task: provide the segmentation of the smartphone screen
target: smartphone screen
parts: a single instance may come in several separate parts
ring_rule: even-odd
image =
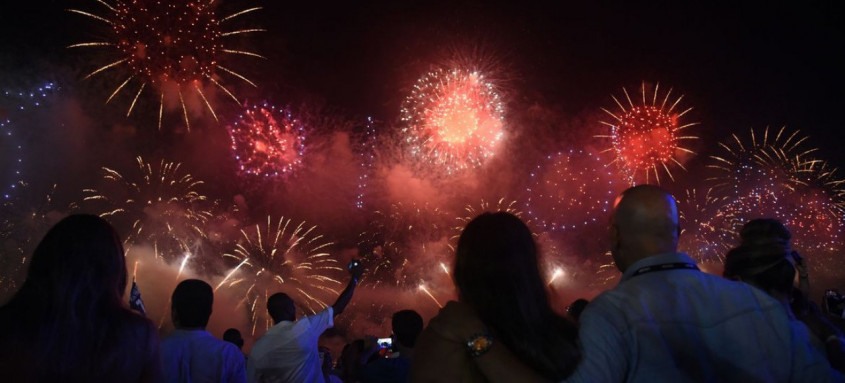
[[[390,349],[392,346],[392,338],[388,337],[386,338],[378,338],[377,342],[380,348],[385,349]]]

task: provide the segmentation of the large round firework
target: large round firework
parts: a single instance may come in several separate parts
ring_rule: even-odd
[[[295,223],[290,219],[282,217],[276,220],[269,216],[266,222],[242,229],[240,239],[232,251],[225,253],[222,257],[233,260],[235,266],[217,286],[240,287],[245,291],[245,302],[253,327],[251,333],[255,334],[257,328],[264,330],[273,325],[264,305],[272,294],[282,292],[288,294],[300,308],[310,314],[327,307],[326,299],[337,295],[341,283],[336,279],[343,269],[327,250],[333,245],[317,232],[317,226],[307,226],[305,222]]]
[[[615,169],[599,155],[583,150],[569,150],[550,155],[530,173],[529,185],[527,189],[526,212],[537,229],[543,231],[569,231],[606,221],[614,199],[627,186],[619,178]]]
[[[672,88],[661,97],[659,95],[659,84],[655,86],[650,95],[644,82],[641,88],[641,101],[638,96],[635,102],[624,87],[623,91],[627,104],[623,104],[616,96],[611,96],[618,107],[617,112],[602,108],[613,120],[600,122],[610,128],[609,134],[600,136],[610,138],[616,157],[615,161],[626,174],[631,183],[660,181],[660,173],[664,171],[673,180],[670,166],[684,167],[678,158],[686,153],[694,154],[691,150],[682,146],[683,141],[697,139],[695,136],[683,135],[682,131],[699,123],[684,123],[681,118],[693,108],[682,109],[679,105],[683,96],[671,100]]]
[[[449,174],[465,169],[479,166],[496,153],[504,137],[504,106],[494,84],[480,72],[461,69],[439,70],[430,72],[417,81],[411,93],[402,104],[401,119],[404,126],[402,130],[412,158],[422,164],[432,165],[438,170]]]
[[[180,163],[161,161],[157,164],[146,162],[142,157],[136,157],[137,167],[129,172],[122,173],[110,168],[103,167],[103,183],[102,188],[83,190],[86,209],[92,209],[119,227],[128,229],[129,234],[125,241],[129,251],[133,245],[149,245],[154,249],[156,256],[172,260],[194,252],[201,239],[205,238],[204,225],[213,214],[204,208],[207,198],[196,189],[204,182],[195,179],[190,174],[183,171]]]
[[[286,176],[291,174],[302,165],[306,138],[304,125],[286,109],[279,109],[266,103],[248,108],[240,115],[236,121],[227,128],[230,136],[232,152],[239,166],[239,171],[245,175],[269,177]]]
[[[712,162],[707,166],[715,171],[715,175],[709,178],[715,189],[724,193],[741,196],[756,188],[771,190],[789,189],[794,190],[796,186],[802,183],[801,178],[804,169],[812,168],[817,161],[808,156],[817,149],[804,147],[807,137],[799,135],[799,131],[790,132],[783,127],[776,131],[771,131],[767,128],[761,131],[751,130],[747,138],[732,134],[731,138],[725,142],[720,142],[721,153],[710,156]]]
[[[88,47],[108,48],[113,56],[110,62],[90,73],[86,78],[111,69],[122,69],[125,74],[122,80],[108,99],[107,103],[131,83],[137,87],[127,113],[129,116],[141,94],[149,86],[159,95],[159,129],[165,103],[181,104],[185,125],[190,126],[185,97],[190,94],[199,97],[216,120],[217,116],[203,89],[211,83],[237,102],[231,91],[224,86],[219,75],[223,73],[255,86],[253,82],[242,75],[222,65],[228,55],[260,56],[251,52],[233,49],[230,37],[264,30],[255,28],[237,27],[232,20],[261,8],[251,8],[220,18],[215,13],[216,1],[116,0],[112,2],[96,0],[105,9],[100,13],[73,9],[69,11],[108,24],[109,36],[101,40],[70,45],[71,48]]]
[[[710,178],[716,190],[728,197],[728,202],[719,210],[712,223],[720,236],[720,242],[728,247],[736,244],[740,227],[751,219],[760,218],[778,218],[793,232],[793,245],[811,258],[822,259],[832,252],[839,251],[843,242],[842,231],[845,227],[842,211],[842,181],[837,178],[834,170],[828,168],[822,161],[809,157],[817,149],[805,147],[806,137],[800,136],[798,131],[790,132],[783,128],[776,131],[765,130],[759,131],[751,130],[747,140],[733,134],[729,141],[719,144],[723,152],[712,156],[710,166],[716,174]]]

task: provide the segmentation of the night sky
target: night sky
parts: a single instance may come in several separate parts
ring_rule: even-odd
[[[103,185],[101,166],[131,170],[137,155],[183,162],[205,185],[209,200],[220,201],[218,215],[233,204],[249,209],[236,225],[260,222],[268,215],[292,217],[317,224],[338,246],[337,259],[357,257],[357,234],[372,227],[372,210],[406,202],[407,206],[443,207],[452,225],[468,204],[505,196],[525,202],[528,174],[550,153],[574,147],[594,149],[602,145],[594,135],[608,131],[598,121],[609,118],[600,108],[615,108],[611,95],[621,96],[622,86],[635,93],[643,81],[685,95],[682,105],[695,107],[683,120],[702,123],[688,131],[701,138],[689,146],[701,154],[688,161],[689,173],[676,172],[677,182],[666,184],[675,195],[707,183],[702,175],[710,154],[733,133],[746,137],[750,128],[787,127],[810,137],[805,145],[821,149],[812,155],[845,168],[843,117],[845,96],[845,7],[836,1],[749,4],[607,3],[579,2],[578,6],[549,2],[491,4],[479,1],[384,1],[331,3],[318,1],[221,0],[220,15],[256,6],[265,8],[244,18],[245,24],[268,32],[236,39],[236,48],[260,53],[267,59],[237,58],[226,64],[258,83],[257,89],[229,79],[237,96],[250,103],[269,100],[278,105],[306,105],[324,120],[348,130],[314,132],[312,142],[318,143],[295,181],[280,179],[255,188],[236,174],[225,124],[242,110],[224,97],[215,101],[222,123],[203,117],[188,134],[181,127],[180,112],[167,111],[165,129],[154,129],[159,106],[143,96],[133,116],[124,117],[133,91],[125,92],[110,105],[102,104],[126,73],[105,73],[84,81],[83,76],[110,61],[95,50],[66,50],[73,43],[102,40],[109,32],[93,20],[65,11],[70,8],[103,13],[96,0],[1,0],[0,5],[0,88],[26,89],[46,81],[56,81],[62,88],[58,101],[15,126],[25,144],[24,178],[33,185],[30,200],[39,198],[54,183],[59,185],[62,202],[41,210],[68,211],[63,207],[81,200],[82,189]],[[438,184],[387,159],[374,166],[370,211],[355,209],[361,171],[354,133],[360,133],[364,117],[373,116],[385,130],[383,138],[399,131],[400,106],[421,74],[451,62],[479,64],[495,82],[505,103],[507,146],[465,179]],[[606,218],[602,215],[572,234],[576,239],[560,241],[563,266],[584,270],[566,293],[595,294],[592,271],[607,261],[603,242]],[[426,261],[450,262],[451,253],[430,255],[424,248],[412,265],[444,280],[433,293],[446,300],[452,283]],[[218,260],[219,253],[239,239],[237,229],[209,250],[206,279],[220,278],[231,266]],[[407,245],[445,243],[454,236],[441,224],[431,237],[416,233],[397,239]],[[153,307],[165,307],[172,287],[164,283],[144,292]],[[401,291],[409,301],[418,304],[419,295],[415,286]],[[842,233],[841,219],[832,225],[838,238]],[[174,282],[179,278],[170,264],[169,274]],[[842,270],[838,263],[819,267]],[[586,197],[604,197],[587,190]],[[375,293],[369,299],[384,300]]]
[[[493,5],[478,1],[382,1],[333,3],[320,1],[256,1],[234,0],[223,4],[238,9],[257,4],[266,8],[254,16],[255,24],[268,29],[267,34],[247,41],[246,46],[268,57],[268,61],[253,62],[243,71],[262,85],[262,93],[294,98],[323,100],[328,105],[354,115],[374,115],[385,120],[395,120],[401,99],[420,71],[451,50],[482,50],[502,67],[510,99],[542,104],[570,115],[589,112],[609,103],[609,95],[624,86],[634,88],[643,80],[670,85],[683,92],[702,124],[698,135],[722,139],[726,133],[755,127],[788,125],[806,132],[826,157],[837,164],[845,164],[845,153],[837,148],[843,136],[841,111],[845,104],[845,14],[837,2],[776,2],[761,4],[686,5],[677,3],[564,5],[558,3],[524,2]],[[1,2],[0,9],[0,63],[3,77],[48,70],[54,66],[78,66],[85,53],[67,51],[63,47],[91,36],[92,22],[63,12],[64,8],[98,9],[94,1],[82,0],[60,1],[34,0]]]

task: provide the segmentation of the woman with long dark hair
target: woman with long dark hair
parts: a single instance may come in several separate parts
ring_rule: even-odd
[[[149,321],[128,309],[122,302],[128,280],[123,247],[114,229],[104,219],[91,215],[72,215],[62,220],[49,230],[37,247],[31,259],[26,281],[12,299],[0,309],[0,373],[4,381],[121,382],[140,382],[155,381],[159,375],[158,340],[155,329]]]
[[[483,213],[471,221],[463,231],[458,241],[454,271],[454,278],[461,305],[473,310],[489,331],[464,339],[453,335],[461,332],[449,327],[451,322],[442,319],[443,313],[432,319],[418,341],[412,366],[412,381],[484,381],[483,377],[473,363],[472,358],[482,355],[496,342],[500,342],[525,364],[548,379],[559,381],[572,373],[579,359],[579,352],[575,344],[577,330],[574,324],[554,312],[548,300],[546,285],[541,276],[536,245],[528,228],[520,219],[509,213]],[[458,306],[451,302],[447,309]]]

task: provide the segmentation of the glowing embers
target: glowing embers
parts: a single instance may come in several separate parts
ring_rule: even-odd
[[[15,191],[25,184],[23,175],[25,150],[23,144],[23,133],[27,131],[26,126],[21,127],[16,125],[26,124],[27,112],[41,106],[44,102],[58,88],[52,83],[47,83],[32,90],[25,91],[15,90],[3,90],[0,94],[0,202],[9,200],[15,197]]]
[[[580,150],[572,150],[547,156],[544,161],[531,172],[527,195],[526,212],[535,227],[542,231],[568,231],[600,222],[605,222],[613,201],[617,194],[626,188],[626,184],[620,180],[617,172],[602,155]]]
[[[88,211],[97,211],[100,215],[119,227],[131,227],[125,241],[127,246],[146,244],[153,248],[157,257],[173,260],[193,251],[194,243],[205,237],[205,224],[213,215],[210,210],[205,209],[207,198],[197,190],[203,183],[182,169],[182,164],[161,160],[158,164],[147,162],[140,156],[136,158],[137,168],[123,173],[106,167],[102,168],[102,187],[82,190]]]
[[[504,106],[494,84],[477,71],[454,69],[450,71],[440,70],[430,72],[417,81],[411,93],[402,104],[401,119],[404,125],[402,132],[412,158],[422,164],[432,165],[437,170],[449,174],[465,169],[479,166],[495,154],[504,137]]]
[[[775,217],[784,223],[793,233],[793,246],[801,252],[806,252],[819,256],[829,252],[838,252],[843,243],[843,232],[845,228],[840,207],[821,191],[812,189],[800,190],[758,188],[731,200],[721,208],[712,223],[724,243],[734,243],[743,224],[752,219],[763,217]],[[815,267],[822,266],[817,262]]]
[[[241,174],[268,177],[287,176],[293,173],[302,166],[306,138],[304,125],[286,109],[279,109],[265,103],[246,109],[235,122],[227,127],[230,136],[232,152],[237,162]]]
[[[252,325],[252,334],[255,334],[257,328],[267,329],[273,324],[265,305],[270,295],[280,291],[288,294],[301,309],[311,315],[327,306],[326,300],[335,297],[341,284],[336,278],[343,270],[335,259],[328,251],[333,244],[317,233],[317,226],[308,226],[305,222],[295,223],[288,218],[281,217],[277,220],[268,216],[266,222],[245,227],[241,231],[242,235],[232,251],[223,255],[224,258],[233,260],[233,267],[218,285],[217,289],[223,286],[232,288],[240,285],[244,293],[244,299]]]
[[[821,161],[808,158],[817,149],[803,147],[807,137],[799,136],[799,131],[787,132],[784,126],[776,132],[766,129],[761,132],[751,129],[747,140],[742,139],[734,133],[728,141],[719,143],[722,153],[709,156],[712,160],[708,167],[715,170],[717,174],[707,180],[714,182],[714,188],[740,195],[751,189],[762,187],[772,190],[778,190],[782,188],[793,189],[806,181],[802,181],[802,175],[811,175],[810,170],[823,167]]]
[[[683,169],[684,165],[678,159],[683,153],[695,154],[690,150],[681,146],[681,141],[696,139],[698,137],[681,135],[679,131],[699,123],[682,123],[681,118],[693,108],[687,108],[682,111],[677,107],[684,96],[679,97],[670,103],[671,89],[659,99],[659,84],[655,86],[652,94],[648,96],[646,86],[644,82],[641,89],[642,101],[635,103],[624,87],[623,89],[627,102],[627,106],[623,105],[615,96],[611,96],[620,110],[615,112],[602,108],[614,121],[600,121],[610,128],[610,134],[601,136],[612,139],[612,149],[616,154],[615,160],[627,175],[630,182],[635,183],[641,181],[650,182],[651,177],[659,184],[661,171],[665,171],[671,179],[670,165],[674,164]]]
[[[212,84],[238,103],[236,97],[223,85],[219,76],[221,72],[255,86],[253,82],[236,72],[221,65],[228,55],[262,57],[249,51],[233,49],[227,44],[227,37],[263,31],[262,29],[233,26],[231,20],[262,8],[250,8],[219,19],[215,14],[215,0],[205,1],[118,0],[111,4],[103,0],[97,0],[98,4],[106,8],[106,12],[100,14],[74,9],[68,10],[106,24],[110,27],[109,36],[105,39],[71,45],[70,48],[91,47],[102,47],[111,49],[114,55],[110,62],[90,73],[86,78],[113,68],[123,69],[127,74],[106,101],[108,103],[130,83],[138,84],[126,116],[131,114],[140,96],[149,84],[159,96],[159,129],[165,105],[180,105],[186,126],[190,127],[188,105],[204,105],[216,121],[217,117],[208,94]]]
[[[724,205],[726,198],[715,196],[712,189],[701,191],[694,189],[687,189],[684,194],[680,194],[676,196],[680,218],[681,232],[679,239],[679,249],[692,257],[699,263],[722,263],[724,254],[735,241],[723,242],[716,228],[712,223],[712,219],[716,214],[717,210]]]

